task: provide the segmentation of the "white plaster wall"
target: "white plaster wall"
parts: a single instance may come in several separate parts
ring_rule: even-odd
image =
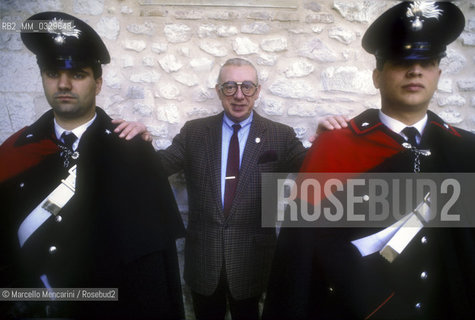
[[[379,107],[379,96],[370,79],[375,59],[361,48],[361,38],[369,24],[383,11],[393,5],[395,1],[345,1],[323,0],[319,1],[299,0],[297,9],[141,5],[139,0],[78,0],[18,1],[9,0],[0,2],[1,22],[14,18],[22,20],[37,12],[48,10],[64,11],[79,17],[91,24],[102,36],[112,56],[112,62],[104,68],[104,86],[97,103],[114,117],[144,121],[153,133],[156,148],[165,148],[187,120],[214,114],[222,110],[214,88],[219,67],[228,58],[238,56],[251,60],[259,69],[263,90],[255,108],[264,116],[291,125],[305,144],[314,131],[319,117],[330,114],[346,114],[352,117],[368,107]],[[18,33],[1,30],[0,35],[0,143],[17,130],[35,120],[49,107],[43,95],[39,75],[34,56],[24,48]],[[457,1],[467,18],[466,30],[458,40],[448,48],[448,57],[442,61],[443,74],[438,89],[430,108],[450,123],[471,130],[475,130],[475,1]]]

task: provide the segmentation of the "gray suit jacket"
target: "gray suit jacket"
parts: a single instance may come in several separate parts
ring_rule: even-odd
[[[223,113],[213,116],[194,120],[187,122],[173,141],[171,146],[160,152],[163,164],[169,175],[184,169],[189,201],[189,214],[185,248],[185,280],[192,290],[203,295],[211,295],[217,286],[222,268],[224,263],[231,295],[236,299],[244,299],[258,296],[264,291],[277,237],[274,228],[261,228],[261,172],[298,172],[306,151],[291,127],[265,119],[255,112],[243,155],[236,194],[228,218],[224,217],[222,210],[220,181],[221,167],[221,139]]]

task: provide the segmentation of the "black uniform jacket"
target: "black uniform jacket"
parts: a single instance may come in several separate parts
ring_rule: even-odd
[[[475,230],[468,228],[423,228],[396,259],[390,264],[378,252],[363,257],[350,242],[381,230],[358,228],[284,228],[280,233],[264,310],[264,319],[475,319]],[[323,133],[311,148],[302,168],[301,172],[414,172],[414,153],[402,146],[404,140],[381,123],[376,110],[368,110],[351,120],[349,128]],[[463,130],[451,127],[433,113],[428,111],[428,120],[420,145],[420,149],[430,149],[432,155],[421,158],[421,172],[473,172],[475,168],[475,136]]]
[[[59,153],[54,135],[53,114],[50,110],[31,126],[25,128],[13,136],[0,147],[2,209],[0,217],[0,287],[20,287],[41,288],[40,276],[46,274],[52,288],[119,288],[119,302],[89,302],[55,303],[51,309],[56,316],[73,316],[79,318],[139,318],[179,319],[183,317],[183,309],[175,243],[175,239],[183,235],[183,227],[169,183],[161,168],[151,145],[137,139],[131,142],[126,142],[113,133],[111,120],[102,109],[97,108],[97,117],[81,138],[78,149],[76,192],[74,196],[59,213],[60,219],[51,216],[20,248],[17,234],[19,226],[25,218],[68,174]],[[28,316],[42,315],[44,303],[22,305],[18,303],[7,311],[16,315],[22,307]]]

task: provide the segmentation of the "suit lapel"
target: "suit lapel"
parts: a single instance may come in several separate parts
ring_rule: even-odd
[[[205,144],[204,148],[207,154],[207,163],[210,169],[211,178],[213,182],[213,193],[215,194],[214,198],[216,199],[216,206],[222,213],[221,188],[221,168],[222,126],[223,113],[222,113],[212,118],[212,119],[208,124],[208,133],[205,138]],[[223,217],[222,215],[219,216]]]
[[[240,200],[240,196],[248,186],[248,182],[247,182],[252,174],[256,174],[256,166],[258,158],[261,153],[260,151],[267,137],[265,132],[266,130],[265,124],[262,118],[254,110],[253,119],[247,141],[244,150],[236,193],[229,216],[231,216],[235,210],[234,208]]]

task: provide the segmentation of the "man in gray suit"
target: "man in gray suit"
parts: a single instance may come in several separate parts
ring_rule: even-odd
[[[258,302],[264,291],[276,241],[276,234],[274,228],[261,228],[261,172],[297,172],[307,151],[290,127],[261,117],[253,108],[261,90],[256,69],[250,62],[236,57],[225,62],[220,71],[216,91],[225,111],[220,114],[187,122],[167,149],[159,151],[163,165],[169,175],[184,169],[189,200],[189,214],[185,248],[185,263],[184,278],[191,289],[194,309],[197,319],[225,319],[227,301],[233,319],[259,319]],[[347,126],[342,117],[325,119],[330,123],[320,123],[327,128]],[[124,130],[121,136],[127,136],[133,129],[124,122],[116,131]]]
[[[217,115],[187,122],[168,149],[160,152],[164,166],[170,174],[183,169],[185,173],[189,202],[189,216],[185,246],[185,266],[184,277],[192,292],[194,310],[198,319],[224,319],[227,297],[233,319],[258,319],[258,302],[264,290],[276,240],[275,229],[261,227],[261,172],[287,171],[292,172],[299,169],[306,150],[296,137],[292,128],[266,119],[258,115],[253,108],[260,91],[256,68],[244,59],[230,59],[221,67],[216,90],[225,111]],[[228,154],[232,149],[233,123],[242,126],[237,133],[239,148],[239,173],[235,175],[227,174]],[[226,194],[230,179],[235,185],[234,198],[227,204]]]

